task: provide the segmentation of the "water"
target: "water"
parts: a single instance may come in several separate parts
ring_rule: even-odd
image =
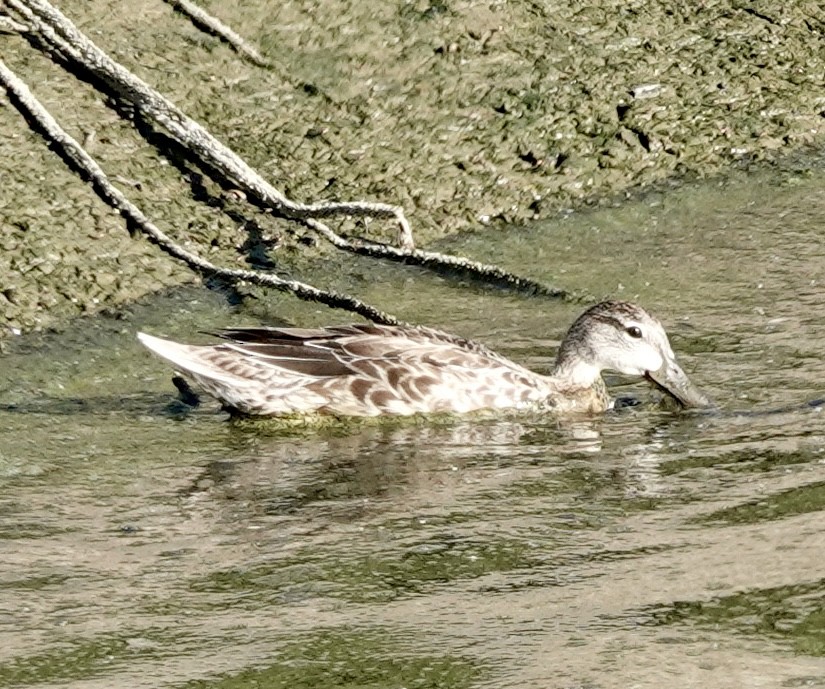
[[[64,333],[19,338],[0,360],[0,686],[135,687],[825,687],[825,536],[825,436],[821,406],[806,404],[825,395],[822,220],[825,216],[824,174],[804,175],[752,176],[680,190],[618,208],[573,216],[500,239],[490,234],[457,239],[445,247],[568,287],[640,301],[665,322],[684,368],[724,409],[719,415],[675,414],[647,406],[571,422],[538,417],[413,420],[308,428],[232,422],[212,403],[190,412],[176,402],[167,366],[137,347],[137,329],[193,340],[196,329],[266,320],[307,325],[349,319],[344,315],[276,295],[241,309],[199,289],[180,290],[108,317],[79,321]],[[321,269],[335,284],[406,318],[474,337],[537,369],[548,369],[559,337],[581,307],[454,285],[417,271],[347,259]],[[647,398],[646,385],[610,378],[613,391]]]

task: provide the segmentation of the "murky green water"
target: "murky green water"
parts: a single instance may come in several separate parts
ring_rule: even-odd
[[[678,415],[641,407],[573,423],[533,417],[412,421],[289,430],[253,423],[232,423],[211,403],[189,413],[175,400],[169,368],[139,348],[133,336],[138,329],[192,339],[197,329],[276,318],[299,324],[346,320],[346,316],[276,295],[241,310],[196,289],[158,298],[113,317],[82,321],[63,334],[16,339],[0,357],[0,686],[151,687],[825,687],[825,430],[820,406],[805,403],[825,396],[825,302],[823,298],[825,174],[801,176],[753,177],[670,193],[617,209],[580,214],[494,242],[486,235],[455,241],[449,248],[566,286],[638,300],[664,320],[686,370],[725,410],[719,415]],[[405,318],[476,337],[537,368],[549,367],[559,337],[580,307],[454,285],[414,270],[359,262],[326,266],[336,288],[354,292]],[[615,390],[646,396],[645,386],[613,380]]]

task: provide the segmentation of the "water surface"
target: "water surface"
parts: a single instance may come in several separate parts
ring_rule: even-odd
[[[645,406],[572,422],[536,417],[433,419],[306,428],[232,422],[211,402],[191,412],[176,400],[169,369],[135,343],[137,329],[193,340],[197,330],[221,325],[275,322],[303,325],[349,320],[345,315],[276,295],[238,307],[204,290],[180,290],[110,316],[78,321],[64,332],[16,339],[0,358],[0,686],[135,687],[767,687],[825,686],[825,436],[821,406],[807,403],[825,396],[822,221],[825,217],[825,174],[743,177],[657,195],[622,207],[578,214],[498,240],[491,234],[466,237],[443,246],[550,282],[641,302],[664,321],[686,371],[721,405],[722,414],[679,414]],[[322,267],[312,279],[358,295],[403,317],[476,338],[538,369],[549,369],[557,341],[582,306],[456,285],[410,268],[379,266],[349,257]],[[613,390],[645,400],[652,395],[644,385],[610,377]]]

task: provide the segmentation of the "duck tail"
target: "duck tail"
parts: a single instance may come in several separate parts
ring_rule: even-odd
[[[136,336],[142,344],[154,353],[170,362],[183,372],[199,378],[230,385],[241,382],[238,378],[228,373],[209,361],[208,357],[204,356],[204,351],[211,349],[210,347],[187,345],[149,335],[140,331]]]

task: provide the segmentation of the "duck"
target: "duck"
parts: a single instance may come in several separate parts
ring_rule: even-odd
[[[560,414],[599,414],[614,406],[601,374],[607,370],[643,378],[686,409],[712,407],[711,399],[695,387],[677,361],[662,324],[640,306],[624,301],[604,301],[588,308],[574,322],[562,340],[550,375],[537,373],[476,342],[424,326],[365,323],[314,328],[264,327],[229,328],[211,332],[225,341],[210,345],[183,344],[142,333],[136,335],[143,345],[173,365],[232,412],[254,416],[279,416],[314,414],[354,417],[404,416],[437,413],[459,414],[484,410],[540,410]]]

